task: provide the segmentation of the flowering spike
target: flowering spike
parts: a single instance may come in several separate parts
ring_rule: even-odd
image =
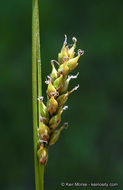
[[[58,63],[55,59],[51,61],[52,69],[50,76],[47,76],[47,79],[45,83],[48,85],[47,90],[47,107],[43,102],[43,97],[37,98],[40,102],[41,107],[40,120],[40,125],[38,131],[38,140],[37,144],[38,144],[37,148],[38,152],[38,157],[40,161],[41,164],[46,165],[47,159],[48,159],[48,155],[47,151],[49,146],[55,144],[59,137],[63,128],[67,128],[68,124],[66,123],[61,127],[57,130],[54,130],[57,128],[61,121],[61,116],[64,110],[65,110],[69,107],[68,106],[64,106],[70,94],[79,88],[79,85],[75,86],[72,90],[68,91],[68,88],[70,80],[78,77],[79,73],[78,72],[75,76],[71,75],[67,75],[70,74],[68,73],[74,70],[78,64],[79,57],[85,53],[85,52],[79,49],[78,54],[75,58],[74,56],[76,45],[77,40],[74,36],[73,38],[73,42],[74,42],[71,48],[68,48],[67,43],[67,37],[65,34],[65,39],[60,53],[58,55]],[[55,68],[54,63],[55,61],[58,65],[58,69]]]
[[[47,103],[47,107],[48,111],[50,114],[51,115],[53,115],[56,111],[58,107],[58,104],[53,95],[48,101]]]

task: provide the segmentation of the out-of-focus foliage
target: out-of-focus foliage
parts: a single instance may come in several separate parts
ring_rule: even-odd
[[[76,1],[40,0],[40,17],[42,62],[43,84],[43,90],[45,93],[46,87],[44,82],[46,76],[51,70],[50,59],[56,59],[64,38],[64,34],[68,34],[69,42],[74,35],[78,38],[78,47],[85,50],[85,55],[81,58],[80,63],[74,73],[81,72],[76,82],[72,81],[70,88],[74,87],[78,82],[80,85],[80,89],[72,95],[67,103],[70,108],[64,115],[64,120],[69,122],[69,129],[65,131],[56,145],[50,148],[49,154],[49,158],[45,173],[45,190],[54,190],[63,189],[60,185],[61,182],[112,182],[120,184],[117,189],[122,189],[123,165],[122,149],[123,105],[123,95],[122,91],[123,87],[123,69],[122,56],[123,45],[122,41],[123,29],[123,2],[120,0],[87,1],[77,0]],[[31,85],[31,0],[11,1],[1,1],[0,12],[0,108],[0,180],[0,190],[34,190],[33,148],[32,122]],[[74,187],[73,189],[79,189]]]

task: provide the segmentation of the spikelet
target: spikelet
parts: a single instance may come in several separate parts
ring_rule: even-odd
[[[40,117],[41,121],[45,121],[43,122],[47,124],[49,120],[49,114],[47,109],[47,105],[46,107],[45,104],[43,102],[43,97],[38,98],[38,101],[40,101],[40,114],[41,116]]]
[[[50,75],[51,79],[53,80],[57,79],[58,74],[56,69],[54,65],[54,60],[51,60],[52,70],[51,74]]]
[[[42,140],[47,141],[49,140],[49,136],[50,130],[48,126],[47,126],[42,122],[40,122],[40,125],[38,130],[39,136]]]
[[[48,158],[48,149],[45,147],[41,145],[38,151],[37,150],[37,155],[39,160],[42,165],[46,165]]]
[[[60,135],[62,131],[65,127],[65,126],[69,125],[66,123],[65,122],[63,126],[62,126],[57,130],[53,131],[53,133],[51,135],[49,143],[50,146],[56,143],[59,138]]]
[[[70,94],[78,89],[79,85],[78,85],[71,90],[68,90],[70,80],[76,78],[77,78],[78,74],[74,76],[68,74],[72,71],[77,67],[79,58],[84,54],[84,51],[83,51],[79,49],[78,51],[78,55],[74,57],[77,39],[73,36],[73,44],[71,48],[68,47],[67,42],[67,37],[65,34],[65,39],[60,53],[58,55],[58,62],[54,60],[51,61],[52,70],[48,79],[46,82],[47,86],[48,85],[46,93],[47,93],[47,101],[46,106],[43,102],[43,98],[39,96],[38,100],[40,101],[41,111],[40,116],[41,120],[40,125],[38,129],[38,133],[37,152],[38,158],[40,162],[42,165],[46,165],[46,164],[48,157],[48,150],[49,146],[55,144],[57,140],[58,140],[62,130],[66,127],[66,123],[61,126],[63,127],[58,128],[59,125],[61,121],[63,111],[67,109],[68,107],[69,106],[64,106]],[[55,68],[54,62],[58,63],[58,69]]]
[[[73,45],[68,51],[69,58],[72,59],[74,57],[75,51],[74,51],[76,47],[76,44],[77,40],[74,36],[72,39],[74,43]]]
[[[67,59],[68,57],[68,50],[66,44],[67,46],[67,37],[65,34],[65,39],[60,53],[58,55],[58,61],[60,65],[64,63],[64,59]]]
[[[51,116],[55,113],[58,108],[58,103],[55,99],[53,95],[47,102],[47,109]]]

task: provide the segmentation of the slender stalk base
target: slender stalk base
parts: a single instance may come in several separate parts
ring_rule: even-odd
[[[34,157],[35,175],[35,190],[43,190],[43,186],[44,170],[44,166],[42,166],[39,162],[37,155],[37,130],[40,120],[40,103],[37,105],[37,93],[38,91],[38,96],[39,98],[42,94],[41,79],[41,67],[40,50],[40,46],[39,27],[39,15],[38,4],[38,0],[32,0],[32,96],[33,114],[33,132],[34,150]],[[38,113],[37,111],[37,107],[38,105]],[[37,84],[38,81],[38,86]]]
[[[40,47],[40,35],[39,20],[39,8],[37,3],[37,63],[38,75],[37,80],[38,78],[38,97],[41,97],[42,95],[42,86],[41,71],[41,62]],[[39,180],[40,190],[43,190],[44,188],[44,182],[43,184],[44,180],[44,166],[39,163]],[[41,110],[39,109],[41,109],[40,106],[40,101],[38,101],[38,127],[40,123],[40,114]]]
[[[39,172],[40,186],[40,190],[43,190],[44,188],[44,166],[40,164],[42,163],[39,163]]]

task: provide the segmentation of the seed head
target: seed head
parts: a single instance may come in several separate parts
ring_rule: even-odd
[[[62,130],[68,128],[68,123],[64,123],[59,129],[58,127],[61,121],[61,117],[64,110],[68,109],[68,106],[64,105],[68,99],[69,95],[73,92],[77,90],[79,87],[79,85],[75,86],[72,90],[68,91],[69,85],[69,83],[71,79],[75,79],[79,76],[79,72],[75,75],[67,75],[71,72],[77,67],[79,58],[84,54],[83,50],[79,49],[76,57],[74,57],[77,40],[75,37],[72,38],[73,44],[71,48],[67,44],[67,37],[65,34],[65,39],[63,43],[62,49],[58,55],[58,61],[54,60],[51,60],[52,71],[51,72],[49,76],[48,74],[46,81],[44,82],[48,85],[46,93],[47,93],[47,104],[45,105],[43,101],[43,97],[38,97],[37,101],[40,101],[40,125],[37,132],[38,138],[37,146],[38,150],[37,154],[40,162],[42,165],[46,165],[46,164],[48,157],[48,147],[56,143],[57,139],[58,140]],[[54,63],[58,63],[57,64],[58,69],[56,69]]]

